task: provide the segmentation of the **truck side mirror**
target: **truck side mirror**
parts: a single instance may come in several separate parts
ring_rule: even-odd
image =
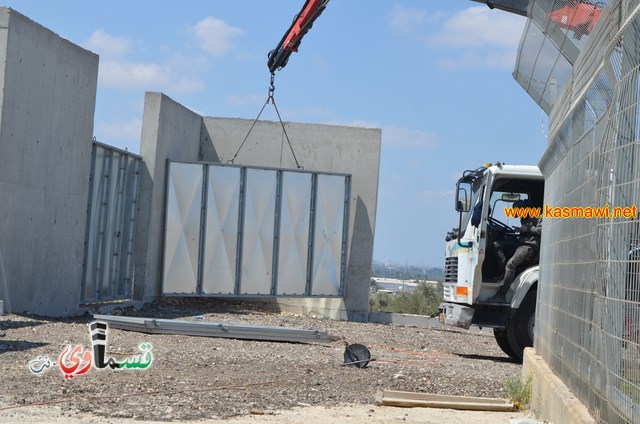
[[[471,207],[471,201],[470,197],[471,189],[471,184],[466,182],[458,182],[457,187],[455,203],[456,211],[461,212],[468,212]]]

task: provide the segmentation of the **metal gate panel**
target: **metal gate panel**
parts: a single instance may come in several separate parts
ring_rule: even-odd
[[[342,296],[344,291],[350,180],[348,175],[328,175],[301,171],[255,168],[218,164],[171,163],[168,170],[163,295],[242,296]]]
[[[307,267],[309,248],[309,242],[312,182],[312,174],[288,172],[283,172],[281,190],[280,223],[276,295],[301,295],[305,294],[307,283]]]
[[[241,180],[241,168],[233,167],[210,166],[208,175],[207,194],[206,221],[203,256],[204,260],[202,284],[203,294],[235,294],[236,278],[236,262],[238,234],[239,203]]]
[[[314,253],[311,280],[311,295],[340,295],[343,281],[343,247],[345,240],[345,219],[347,210],[346,203],[347,198],[346,191],[346,177],[342,176],[319,174],[317,178],[315,221],[313,249]]]
[[[240,289],[240,294],[270,294],[272,285],[273,249],[274,240],[276,193],[277,172],[273,170],[253,169],[246,169],[246,178],[243,225],[243,238]]]
[[[132,289],[135,227],[139,187],[140,157],[94,141],[92,148],[91,176],[83,270],[81,302],[87,302],[129,298]]]
[[[170,163],[168,175],[166,222],[163,284],[163,292],[168,293],[195,294],[198,289],[199,259],[201,224],[201,216],[203,189],[203,166],[179,163]]]
[[[100,293],[116,292],[117,281],[114,277],[119,273],[120,264],[117,257],[117,252],[120,252],[122,243],[122,235],[118,230],[122,223],[122,207],[124,203],[124,180],[126,167],[125,164],[127,157],[117,152],[113,152],[108,166],[109,186],[106,193],[107,203],[112,210],[110,219],[106,219],[105,224],[104,249],[107,254],[111,256],[103,265],[102,280],[100,286]]]
[[[106,213],[106,202],[102,201],[106,187],[103,185],[109,180],[104,173],[108,166],[105,166],[105,162],[111,159],[106,157],[106,150],[93,148],[92,161],[91,189],[89,203],[89,212],[87,232],[87,248],[85,252],[83,286],[83,299],[91,299],[95,298],[99,295],[101,283],[101,276],[99,271],[102,269],[102,241],[105,233],[100,228],[103,220],[102,216]],[[95,246],[95,248],[89,248],[89,246]]]
[[[125,237],[121,250],[119,257],[121,262],[120,273],[122,277],[118,279],[117,294],[125,298],[131,297],[134,279],[135,253],[135,240],[140,180],[140,170],[142,163],[142,158],[129,154],[126,164],[126,180],[125,184],[126,190],[125,202],[122,208],[122,214],[123,220],[121,225],[123,238]]]

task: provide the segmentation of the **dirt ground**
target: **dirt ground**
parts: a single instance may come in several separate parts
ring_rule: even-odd
[[[468,424],[492,424],[524,422],[536,422],[531,413],[523,412],[499,412],[461,411],[444,409],[381,407],[357,404],[346,404],[337,406],[320,406],[298,407],[287,410],[270,411],[231,418],[224,420],[220,419],[185,421],[191,424],[202,424],[222,421],[226,424],[300,424],[323,423],[358,424],[362,423],[419,424],[441,424],[445,423]],[[97,417],[88,413],[68,413],[60,406],[43,406],[41,407],[27,407],[11,413],[0,413],[0,419],[4,422],[18,422],[22,424],[65,424],[71,422],[79,423],[114,424],[122,424],[141,421],[130,419]],[[148,424],[165,422],[167,421],[143,421]]]
[[[118,360],[143,356],[140,345],[152,344],[153,363],[146,369],[86,369],[86,373],[79,375],[86,362],[76,369],[74,378],[66,378],[59,366],[42,367],[46,356],[52,364],[63,355],[68,366],[72,348],[80,344],[76,358],[81,362],[84,349],[91,350],[89,330],[90,316],[61,320],[15,315],[0,315],[0,422],[78,422],[183,421],[224,420],[229,423],[390,422],[443,423],[509,423],[512,418],[530,417],[525,413],[466,412],[417,408],[374,407],[375,392],[386,389],[469,396],[506,397],[505,382],[507,377],[520,374],[521,366],[502,354],[490,332],[433,329],[335,321],[262,310],[253,305],[198,301],[149,304],[140,310],[127,309],[115,312],[123,315],[195,320],[196,315],[205,321],[302,328],[324,330],[351,343],[368,345],[375,360],[365,369],[343,367],[344,342],[322,345],[265,342],[172,335],[154,335],[109,329],[107,353]]]

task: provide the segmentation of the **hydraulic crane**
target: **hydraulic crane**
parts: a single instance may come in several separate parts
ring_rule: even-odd
[[[275,48],[268,53],[268,67],[271,74],[285,67],[291,54],[297,52],[303,38],[310,29],[315,21],[327,7],[329,0],[306,0],[300,12],[296,14],[291,25]],[[578,31],[582,34],[588,34],[593,28],[599,17],[606,2],[590,0],[573,0],[562,7],[549,13],[549,18],[558,25],[569,30]],[[497,9],[522,16],[527,16],[529,0],[471,0],[476,2],[485,4],[492,9]]]
[[[300,12],[296,14],[291,25],[275,48],[269,52],[267,65],[271,74],[285,67],[292,52],[297,52],[303,38],[310,29],[315,21],[324,11],[330,0],[306,0]],[[480,3],[484,3],[492,9],[498,9],[524,16],[526,15],[528,0],[472,0]]]

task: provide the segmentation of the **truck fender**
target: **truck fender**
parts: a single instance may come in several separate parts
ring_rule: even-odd
[[[518,284],[517,285],[516,289],[511,301],[511,308],[515,309],[519,308],[523,300],[526,295],[530,290],[533,285],[537,283],[539,274],[539,265],[537,265],[532,267],[528,268],[519,275],[514,285]]]

